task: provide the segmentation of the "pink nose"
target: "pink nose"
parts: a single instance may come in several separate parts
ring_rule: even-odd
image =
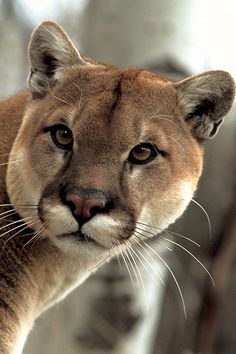
[[[90,219],[104,208],[104,202],[101,200],[93,198],[94,199],[85,199],[76,194],[70,194],[66,196],[66,200],[74,216],[80,223],[84,223]]]

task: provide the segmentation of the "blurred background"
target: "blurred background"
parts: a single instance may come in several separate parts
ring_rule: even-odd
[[[149,270],[140,262],[139,267],[143,283],[138,278],[133,288],[125,266],[115,260],[105,266],[65,300],[46,313],[37,321],[25,347],[24,354],[196,354],[236,354],[236,195],[236,122],[234,108],[215,139],[206,144],[205,169],[195,199],[181,219],[170,227],[172,231],[194,240],[200,247],[179,235],[172,238],[164,255],[164,263],[158,262],[155,257],[149,258]],[[39,1],[21,0],[0,0],[0,98],[10,95],[25,87],[28,72],[27,47],[31,32],[40,21],[47,19],[57,20],[66,30],[82,53],[104,62],[124,67],[137,65],[177,80],[205,70],[224,69],[236,77],[236,51],[235,47],[236,27],[236,4],[234,0],[76,0]],[[179,292],[171,272],[176,278],[183,294],[187,313],[185,317]],[[200,262],[209,270],[214,278],[215,287],[211,282]],[[165,285],[156,279],[156,271],[161,272]],[[208,218],[203,209],[208,213],[211,223],[211,233]],[[150,246],[155,248],[154,240]]]

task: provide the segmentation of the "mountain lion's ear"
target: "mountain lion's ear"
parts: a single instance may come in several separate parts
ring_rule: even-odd
[[[211,138],[217,133],[219,127],[223,120],[223,118],[228,112],[232,106],[235,95],[235,82],[228,72],[221,71],[211,71],[190,77],[174,84],[177,91],[179,103],[184,111],[186,121],[192,126],[192,131],[195,137],[200,141]]]
[[[53,86],[57,80],[61,71],[67,67],[70,67],[76,64],[81,65],[87,65],[65,32],[56,22],[46,21],[40,24],[33,32],[29,46],[29,57],[31,65],[31,72],[28,81],[30,89],[34,98],[38,98],[44,96],[49,89],[49,86]]]

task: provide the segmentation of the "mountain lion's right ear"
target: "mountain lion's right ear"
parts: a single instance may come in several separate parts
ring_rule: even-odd
[[[66,68],[75,65],[79,65],[83,66],[89,64],[84,61],[66,33],[56,22],[46,21],[40,24],[33,32],[29,46],[29,57],[31,65],[31,71],[29,77],[28,82],[33,98],[38,98],[43,97],[56,82],[60,72]]]
[[[210,71],[190,77],[174,84],[177,91],[178,98],[178,102],[182,107],[185,119],[191,127],[193,134],[200,142],[215,136],[222,122],[224,117],[230,110],[234,101],[235,95],[235,84],[234,80],[230,74],[224,71],[218,71]]]

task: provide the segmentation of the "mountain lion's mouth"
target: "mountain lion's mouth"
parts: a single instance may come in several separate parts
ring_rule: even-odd
[[[103,245],[98,242],[88,235],[83,233],[82,231],[76,231],[78,232],[73,232],[65,234],[60,235],[57,237],[62,238],[67,238],[69,237],[75,239],[77,241],[85,243],[92,243],[97,246],[99,247],[106,248]]]

